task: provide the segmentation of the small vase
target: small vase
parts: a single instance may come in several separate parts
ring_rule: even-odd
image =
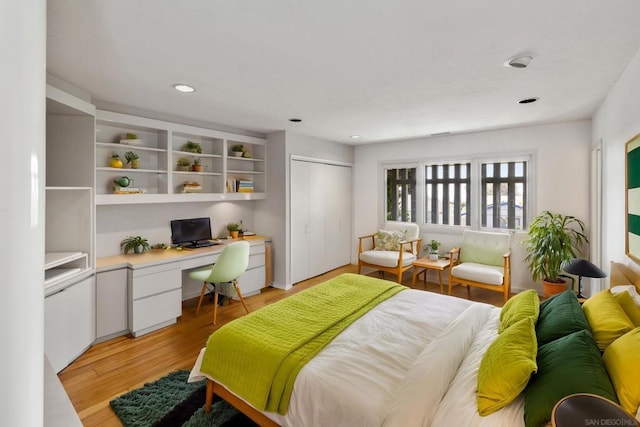
[[[131,168],[134,169],[138,169],[139,167],[139,159],[132,159],[131,162]]]

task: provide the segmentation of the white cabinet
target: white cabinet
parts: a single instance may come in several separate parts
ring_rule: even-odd
[[[291,282],[296,283],[350,263],[351,229],[351,167],[307,161],[291,160]]]
[[[128,333],[127,304],[127,268],[122,268],[114,270],[96,273],[96,341],[100,342],[123,334]]]
[[[96,201],[97,205],[116,204],[158,203],[192,201],[250,200],[266,198],[266,187],[265,174],[266,160],[265,139],[258,138],[105,111],[97,111],[95,155]],[[125,160],[128,152],[132,152],[140,158],[136,169]],[[245,151],[244,157],[234,157],[230,147],[241,144]],[[122,188],[113,182],[124,176],[132,183]],[[115,167],[110,161],[115,154],[123,162],[122,167]],[[137,137],[132,140],[126,138],[127,134]]]
[[[95,290],[94,275],[79,282],[66,287],[58,292],[45,297],[45,352],[56,372],[60,371],[86,350],[94,342],[96,334]]]
[[[250,246],[249,263],[247,269],[238,279],[238,283],[243,296],[250,296],[259,293],[261,289],[265,287],[266,276],[265,263],[265,243]]]
[[[175,263],[150,267],[128,270],[128,319],[129,329],[134,336],[138,336],[174,323],[181,314],[182,310],[181,267]]]

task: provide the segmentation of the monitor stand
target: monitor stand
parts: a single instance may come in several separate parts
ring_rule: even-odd
[[[204,241],[192,241],[191,243],[184,245],[182,245],[182,247],[192,249],[198,248],[207,247],[215,245],[215,243],[211,241],[207,240],[202,240]]]

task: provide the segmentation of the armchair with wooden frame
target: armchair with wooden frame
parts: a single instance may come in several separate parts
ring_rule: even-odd
[[[503,293],[504,303],[509,299],[511,283],[511,265],[510,260],[511,254],[510,243],[511,233],[502,233],[464,230],[461,246],[451,249],[450,254],[450,266],[449,295],[451,295],[452,285],[455,283],[467,286],[467,294],[470,299],[470,287],[476,287]]]
[[[389,221],[385,223],[384,228],[373,234],[359,237],[358,262],[358,274],[360,274],[363,266],[373,268],[381,272],[385,271],[396,275],[398,284],[402,282],[402,274],[412,267],[413,262],[417,259],[421,245],[420,229],[416,223]]]

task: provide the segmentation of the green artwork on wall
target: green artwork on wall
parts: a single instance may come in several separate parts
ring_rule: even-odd
[[[635,260],[640,262],[640,133],[626,143],[626,240],[626,254]]]

